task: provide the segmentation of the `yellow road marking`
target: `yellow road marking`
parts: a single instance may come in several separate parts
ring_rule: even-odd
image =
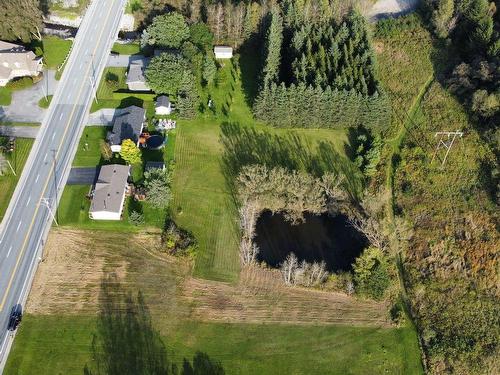
[[[24,239],[21,251],[18,257],[13,271],[10,278],[6,289],[0,305],[0,310],[3,310],[4,305],[9,292],[12,285],[13,279],[17,271],[21,258],[25,251],[26,247],[36,216],[37,216],[40,205],[37,205],[36,209],[31,222],[27,233]],[[65,130],[57,151],[56,158],[59,154],[60,148],[63,142],[66,137],[68,129],[77,107],[76,102],[70,115],[70,120],[67,122]],[[43,197],[47,189],[52,173],[49,174],[44,186],[41,197]],[[101,33],[94,49],[92,56],[94,55],[101,41],[103,34]],[[78,95],[78,100],[80,99],[83,89],[86,83],[85,79],[80,88]],[[113,7],[111,6],[108,12],[107,16],[105,20],[105,24],[107,23],[111,14],[111,10]],[[90,69],[91,63],[86,70],[85,75],[87,75]]]

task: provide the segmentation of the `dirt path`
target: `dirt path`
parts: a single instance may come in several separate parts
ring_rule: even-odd
[[[44,257],[38,271],[28,300],[27,311],[37,314],[69,313],[92,314],[98,311],[101,282],[108,273],[114,272],[127,290],[142,292],[153,314],[157,315],[205,321],[253,323],[334,324],[342,324],[368,326],[388,326],[387,307],[384,303],[359,300],[344,294],[297,288],[288,288],[283,285],[278,271],[258,268],[243,268],[239,283],[233,284],[192,278],[190,263],[164,255],[157,250],[158,234],[127,234],[60,229],[52,231],[46,246]]]

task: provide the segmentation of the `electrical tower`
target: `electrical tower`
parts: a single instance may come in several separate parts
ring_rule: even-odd
[[[449,153],[457,137],[461,138],[463,136],[463,132],[457,131],[443,131],[441,132],[436,132],[435,137],[438,141],[431,163],[433,162],[439,150],[442,148],[446,149],[446,151],[443,161],[442,159],[441,167],[444,167],[446,161]]]

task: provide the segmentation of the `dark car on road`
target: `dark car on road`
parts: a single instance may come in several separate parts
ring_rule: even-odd
[[[16,305],[12,309],[9,321],[8,328],[9,331],[15,331],[20,323],[22,319],[22,308],[20,304]]]

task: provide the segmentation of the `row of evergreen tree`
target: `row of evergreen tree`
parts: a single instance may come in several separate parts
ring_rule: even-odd
[[[314,87],[301,83],[297,85],[293,84],[289,85],[272,83],[258,95],[253,108],[256,118],[276,127],[344,128],[357,126],[361,124],[370,129],[382,129],[390,123],[390,105],[387,96],[376,93],[370,96],[365,96],[353,90],[346,90],[332,89],[329,85],[324,89],[320,87]]]
[[[339,27],[332,22],[320,24],[306,24],[295,30],[287,54],[291,59],[292,82],[299,83],[304,83],[324,88],[329,85],[342,89],[349,90],[354,89],[364,95],[372,95],[378,90],[378,84],[375,74],[373,52],[370,47],[365,18],[358,13],[352,12]]]
[[[390,117],[390,105],[376,78],[374,56],[368,37],[366,21],[359,13],[351,12],[339,26],[332,20],[310,24],[289,23],[287,14],[283,17],[279,8],[274,8],[271,13],[264,50],[265,60],[263,65],[260,91],[254,103],[254,114],[256,118],[276,127],[347,127],[361,125],[374,129],[379,129],[388,124]]]

